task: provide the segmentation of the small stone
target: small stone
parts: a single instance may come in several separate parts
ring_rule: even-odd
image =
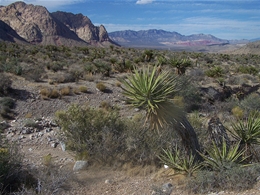
[[[105,184],[112,184],[114,182],[110,179],[106,179],[105,182]]]
[[[76,161],[73,168],[73,171],[77,171],[84,170],[87,168],[88,164],[88,162],[86,161]]]
[[[31,152],[33,149],[31,148],[27,149]]]
[[[51,147],[56,148],[58,144],[57,142],[53,142],[55,143],[51,143]]]
[[[45,128],[44,132],[45,130],[45,133],[51,132],[53,130],[50,128]]]
[[[139,112],[141,110],[138,108],[133,109],[137,112]]]
[[[66,151],[66,146],[64,142],[60,142],[60,144],[62,151]]]
[[[163,183],[162,190],[163,192],[170,195],[173,189],[173,185],[170,183],[165,183],[164,185]]]

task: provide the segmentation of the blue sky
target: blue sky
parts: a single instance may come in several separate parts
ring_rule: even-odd
[[[86,16],[96,25],[103,24],[108,32],[120,30],[137,30],[160,29],[168,31],[174,31],[186,35],[196,34],[200,33],[207,34],[211,34],[219,38],[228,39],[249,39],[260,38],[260,0],[181,0],[97,0],[24,0],[25,3],[45,6],[50,12],[61,11],[71,12],[75,14],[80,13]],[[8,0],[0,0],[0,5],[7,5],[16,1]]]

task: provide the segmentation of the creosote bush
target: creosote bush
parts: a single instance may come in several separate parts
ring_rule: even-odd
[[[18,189],[19,188],[23,178],[22,173],[22,158],[23,158],[16,144],[12,144],[0,138],[0,193],[4,193],[3,194],[11,192]]]
[[[0,73],[0,96],[3,95],[7,94],[8,91],[11,87],[12,82],[10,78],[2,73]]]
[[[56,119],[58,124],[61,128],[61,138],[66,143],[66,147],[71,150],[76,152],[77,154],[86,153],[86,156],[90,162],[109,163],[118,162],[122,163],[131,162],[135,164],[152,164],[156,163],[159,165],[158,155],[161,153],[161,149],[171,147],[171,144],[175,143],[176,141],[172,131],[166,131],[162,132],[158,135],[157,131],[149,131],[147,127],[143,126],[143,120],[138,121],[134,121],[120,117],[118,110],[114,108],[104,109],[95,109],[85,105],[76,105],[72,104],[67,110],[56,112]]]

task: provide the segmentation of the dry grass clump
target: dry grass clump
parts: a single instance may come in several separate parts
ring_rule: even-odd
[[[100,104],[100,108],[102,108],[106,110],[109,110],[111,107],[110,103],[106,101],[102,101]]]
[[[58,90],[56,89],[52,89],[49,97],[52,98],[59,98],[60,96],[60,94]]]
[[[69,86],[64,86],[66,87],[62,87],[60,90],[60,94],[63,96],[67,96],[71,94],[71,87]]]
[[[60,98],[61,95],[57,89],[46,88],[42,88],[39,93],[40,93],[42,99],[55,98]]]
[[[50,97],[51,89],[47,88],[43,88],[39,90],[41,91],[39,92],[41,96],[42,99],[48,99]]]
[[[96,84],[96,88],[100,91],[104,92],[107,88],[105,84],[101,82],[99,82]]]
[[[231,111],[233,115],[237,118],[242,119],[244,115],[244,113],[243,109],[238,106],[236,106],[231,110],[233,111]]]
[[[88,91],[88,88],[87,87],[82,85],[83,86],[79,86],[79,88],[78,88],[80,92],[85,93],[89,92]]]

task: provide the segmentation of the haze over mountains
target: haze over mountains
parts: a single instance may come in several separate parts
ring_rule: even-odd
[[[36,6],[31,4],[27,4],[23,2],[18,2],[5,6],[0,6],[0,40],[22,43],[46,45],[50,44],[54,45],[77,46],[84,46],[91,45],[98,46],[119,45],[127,47],[152,48],[163,49],[175,48],[180,49],[195,48],[196,51],[207,51],[206,47],[214,48],[217,50],[221,48],[227,48],[238,43],[245,44],[249,42],[249,40],[230,40],[220,39],[212,35],[200,34],[195,34],[186,36],[179,33],[153,29],[136,31],[130,30],[118,31],[109,33],[108,34],[104,25],[95,26],[88,17],[81,14],[76,14],[58,11],[51,13],[43,6]]]

